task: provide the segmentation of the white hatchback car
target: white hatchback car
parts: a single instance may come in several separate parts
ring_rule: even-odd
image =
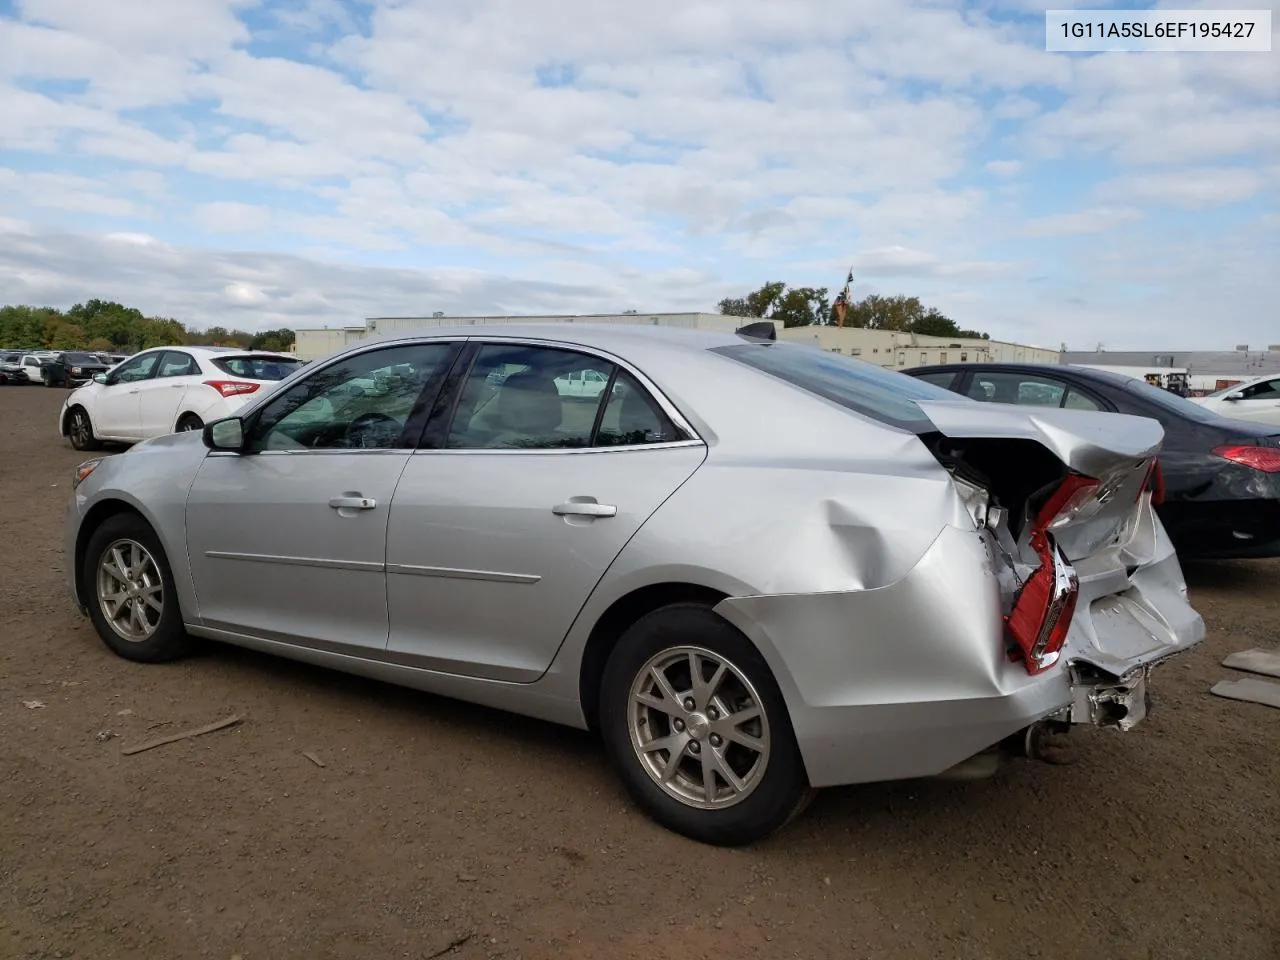
[[[206,422],[233,415],[251,395],[273,387],[301,366],[299,359],[279,353],[243,350],[229,347],[164,347],[141,351],[68,395],[59,414],[59,431],[78,450],[94,450],[102,440],[132,443],[179,431],[202,429]]]
[[[1191,398],[1196,403],[1224,417],[1280,426],[1280,376],[1272,374],[1241,382],[1203,397]]]

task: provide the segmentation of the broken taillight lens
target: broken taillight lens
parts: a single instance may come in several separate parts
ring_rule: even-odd
[[[1141,498],[1142,493],[1149,491],[1151,495],[1151,506],[1158,506],[1164,501],[1165,487],[1163,474],[1159,459],[1155,457],[1152,461],[1137,498]]]
[[[1280,472],[1280,449],[1276,448],[1250,445],[1227,445],[1214,448],[1212,453],[1235,463],[1269,473]]]
[[[1006,628],[1029,673],[1037,674],[1051,668],[1058,660],[1073,618],[1079,591],[1078,577],[1054,542],[1050,531],[1091,508],[1099,491],[1099,482],[1092,478],[1071,473],[1059,486],[1032,520],[1030,543],[1041,563],[1020,589],[1006,621]]]
[[[203,383],[217,390],[224,398],[252,393],[259,389],[260,384],[251,382],[228,380],[208,380]]]

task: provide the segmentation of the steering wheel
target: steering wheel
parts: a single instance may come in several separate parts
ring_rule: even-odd
[[[355,418],[347,427],[344,436],[346,446],[358,448],[372,448],[388,446],[387,440],[394,440],[402,429],[401,423],[389,415],[375,411],[369,411]]]

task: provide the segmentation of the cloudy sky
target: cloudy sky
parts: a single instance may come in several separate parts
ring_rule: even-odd
[[[1043,5],[1018,0],[646,0],[0,0],[0,303],[68,304],[97,295],[201,326],[217,323],[249,329],[359,322],[367,314],[598,312],[702,309],[770,280],[838,288],[852,264],[859,292],[918,294],[965,325],[1040,345],[1207,348],[1280,341],[1280,43],[1270,53],[1046,54]],[[1182,0],[1167,6],[1276,7],[1276,0],[1203,4]]]

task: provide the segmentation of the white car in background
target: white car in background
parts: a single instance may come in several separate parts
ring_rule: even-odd
[[[1203,397],[1188,398],[1219,415],[1230,418],[1280,426],[1280,375],[1273,374],[1241,382]]]
[[[226,347],[162,347],[141,351],[68,395],[59,414],[59,431],[78,450],[95,450],[101,441],[136,442],[179,431],[201,430],[206,422],[233,415],[251,395],[273,387],[301,366],[297,358],[283,354]]]

